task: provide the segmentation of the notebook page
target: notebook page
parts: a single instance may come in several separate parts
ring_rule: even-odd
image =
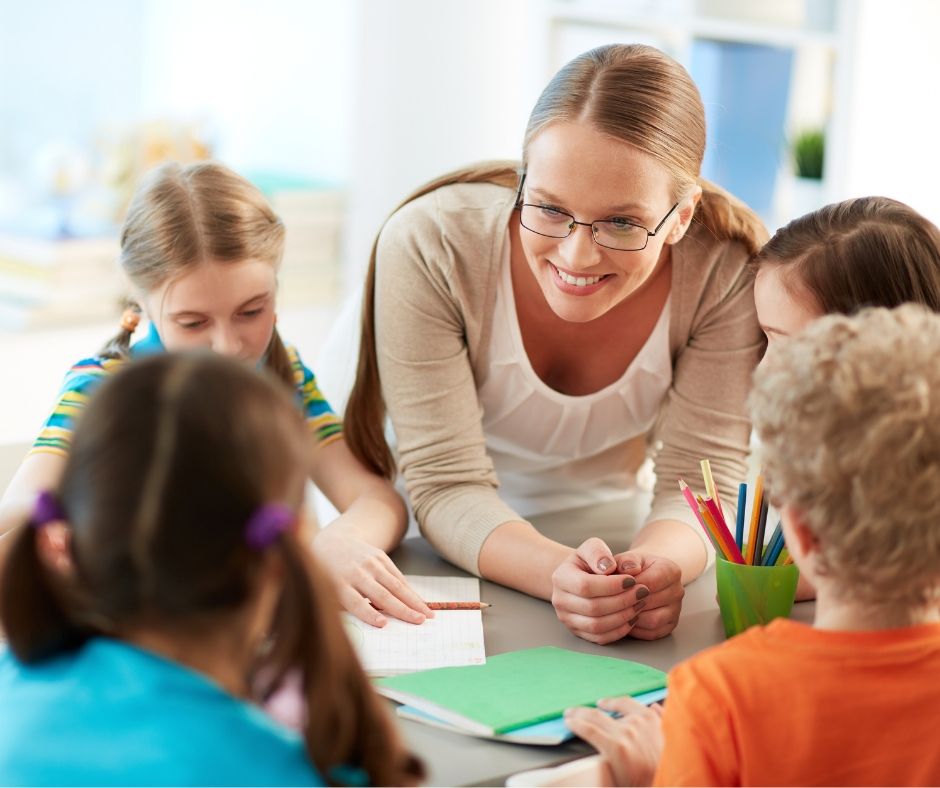
[[[485,664],[482,611],[451,611],[437,610],[434,617],[418,626],[389,617],[386,627],[376,628],[359,620],[350,614],[344,614],[344,621],[349,637],[357,651],[367,673],[373,676],[388,676],[433,668]],[[425,601],[481,601],[478,578],[417,576],[406,575],[407,580],[414,591]]]

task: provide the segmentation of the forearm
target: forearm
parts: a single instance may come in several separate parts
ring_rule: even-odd
[[[682,583],[687,584],[701,575],[707,565],[708,555],[704,542],[687,524],[674,520],[656,520],[648,523],[638,532],[632,543],[631,548],[668,558],[680,567],[682,574]]]
[[[318,532],[314,543],[329,531],[333,536],[340,534],[354,538],[388,553],[401,542],[407,527],[407,510],[401,498],[390,485],[382,480],[377,480],[368,484],[337,519]]]
[[[552,598],[552,574],[561,563],[575,553],[574,549],[549,539],[538,532],[531,524],[519,520],[501,524],[486,539],[479,555],[479,571],[484,578],[546,600]]]

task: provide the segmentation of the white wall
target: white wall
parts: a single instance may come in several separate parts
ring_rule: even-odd
[[[937,183],[940,178],[940,103],[935,99],[940,75],[940,47],[936,41],[940,28],[940,4],[933,0],[854,0],[857,19],[851,93],[845,138],[832,140],[831,145],[845,145],[845,169],[841,192],[834,199],[879,193],[906,202],[936,223],[940,223],[940,201],[937,197]]]
[[[392,2],[357,0],[356,68],[353,76],[356,92],[351,130],[350,197],[345,256],[348,286],[358,286],[374,236],[391,209],[412,189],[445,171],[487,158],[518,158],[527,117],[546,79],[538,0],[475,0],[471,3],[436,0],[396,0]]]

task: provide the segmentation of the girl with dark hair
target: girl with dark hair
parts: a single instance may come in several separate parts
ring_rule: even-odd
[[[305,464],[310,477],[342,515],[315,535],[314,548],[339,584],[342,605],[366,622],[383,627],[386,614],[419,624],[432,614],[386,555],[403,537],[407,521],[404,503],[392,487],[353,456],[344,439],[344,426],[318,388],[317,381],[293,347],[282,342],[276,326],[277,273],[284,249],[284,226],[258,189],[245,179],[217,162],[201,162],[183,167],[172,162],[151,171],[136,191],[122,229],[120,261],[135,300],[124,313],[120,333],[96,356],[76,363],[67,375],[57,405],[6,492],[0,512],[0,533],[6,520],[23,511],[37,491],[56,485],[68,454],[74,417],[83,407],[90,390],[129,358],[172,349],[205,348],[271,370],[293,393],[305,415],[308,448]],[[130,345],[142,311],[150,318],[147,336]]]
[[[419,763],[402,748],[344,633],[331,581],[299,539],[308,448],[300,415],[281,384],[215,354],[161,354],[126,366],[97,390],[79,421],[59,484],[39,494],[28,523],[9,537],[0,577],[0,620],[10,648],[0,652],[0,773],[8,784],[289,785],[340,784],[414,784],[422,777]],[[263,700],[280,687],[287,672],[298,675],[309,713],[300,736],[280,726],[249,701]]]

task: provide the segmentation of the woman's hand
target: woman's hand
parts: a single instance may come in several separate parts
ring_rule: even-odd
[[[595,747],[607,762],[615,786],[647,786],[651,785],[663,749],[662,708],[658,703],[648,708],[628,696],[598,701],[598,709],[580,707],[568,709],[565,713],[565,723],[572,732]],[[617,712],[621,717],[614,719],[603,711]]]
[[[385,552],[351,535],[340,517],[329,526],[317,532],[312,548],[322,564],[332,575],[337,585],[340,600],[344,608],[363,621],[377,627],[385,627],[388,615],[410,623],[419,624],[434,615],[424,602],[410,587],[402,574]]]
[[[678,623],[684,591],[680,567],[673,560],[638,549],[634,549],[614,556],[618,571],[635,579],[636,585],[649,589],[649,595],[638,601],[634,608],[638,613],[638,617],[628,634],[638,639],[651,640],[661,638],[671,633]]]
[[[640,611],[647,607],[651,589],[632,574],[620,573],[617,561],[607,545],[600,538],[590,538],[583,543],[574,554],[559,564],[553,573],[551,600],[559,620],[575,634],[583,639],[600,644],[613,642],[626,636],[639,621]],[[650,573],[651,578],[660,579],[661,569]],[[642,558],[633,558],[638,564]]]

